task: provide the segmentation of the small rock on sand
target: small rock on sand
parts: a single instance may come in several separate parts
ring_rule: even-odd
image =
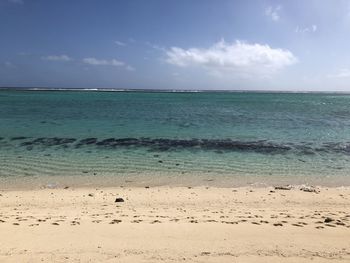
[[[319,190],[312,186],[303,186],[299,189],[302,191],[306,192],[319,193]]]
[[[327,218],[326,217],[324,221],[325,223],[329,223],[335,220],[333,219],[328,217]]]
[[[290,185],[287,185],[283,186],[275,186],[274,189],[277,190],[291,190],[292,188],[292,186]]]
[[[117,198],[116,197],[115,202],[124,202],[124,199],[122,198]]]

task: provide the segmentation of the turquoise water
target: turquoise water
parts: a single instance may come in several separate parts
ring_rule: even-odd
[[[184,180],[188,177],[202,180],[238,180],[268,182],[273,178],[292,181],[312,182],[317,179],[321,182],[350,184],[350,96],[331,94],[243,93],[211,92],[189,93],[49,91],[15,91],[1,90],[0,95],[0,178],[26,178],[26,180],[48,176],[52,178],[78,175],[84,178],[109,178],[109,182],[114,179],[137,177],[146,179],[156,175],[158,182],[163,177]]]

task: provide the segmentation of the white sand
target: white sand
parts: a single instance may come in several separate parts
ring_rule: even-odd
[[[0,262],[221,262],[350,262],[350,188],[321,188],[319,194],[302,192],[298,190],[285,191],[281,190],[270,193],[271,188],[213,188],[197,187],[190,189],[183,187],[159,187],[150,189],[140,188],[109,188],[95,189],[91,188],[0,191]],[[126,199],[124,203],[114,203],[116,196]],[[334,220],[327,225],[324,221],[328,217]]]

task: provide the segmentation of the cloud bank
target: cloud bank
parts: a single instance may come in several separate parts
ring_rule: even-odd
[[[274,7],[270,6],[265,9],[265,15],[269,17],[274,21],[276,22],[279,21],[280,17],[279,12],[281,10],[281,6]]]
[[[290,50],[276,49],[272,48],[268,45],[252,44],[240,41],[229,44],[222,40],[207,49],[199,48],[194,48],[184,49],[177,47],[173,47],[167,50],[166,51],[166,62],[173,65],[181,67],[202,67],[215,74],[229,74],[241,77],[250,77],[255,76],[268,77],[280,70],[297,62],[297,59]]]
[[[119,41],[117,41],[113,42],[119,46],[126,46],[126,43]]]
[[[103,59],[98,59],[93,57],[83,58],[82,61],[83,63],[88,64],[94,66],[108,66],[121,67],[128,71],[135,71],[135,68],[130,65],[129,65],[124,62],[114,59],[107,60]]]
[[[42,57],[43,60],[56,61],[70,61],[73,59],[66,55],[50,55],[48,56]]]
[[[298,33],[313,33],[317,31],[317,25],[313,25],[309,27],[296,27],[295,32]]]
[[[87,58],[85,58],[82,60],[84,64],[85,63],[90,65],[101,66],[124,66],[125,64],[124,62],[116,60],[117,59],[106,60],[102,60],[91,57]]]

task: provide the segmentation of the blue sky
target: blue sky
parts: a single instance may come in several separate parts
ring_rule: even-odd
[[[160,1],[152,0],[126,1],[103,0],[0,0],[0,86],[88,88],[101,88],[184,89],[307,90],[350,91],[350,0],[292,0],[278,1],[178,0]]]

